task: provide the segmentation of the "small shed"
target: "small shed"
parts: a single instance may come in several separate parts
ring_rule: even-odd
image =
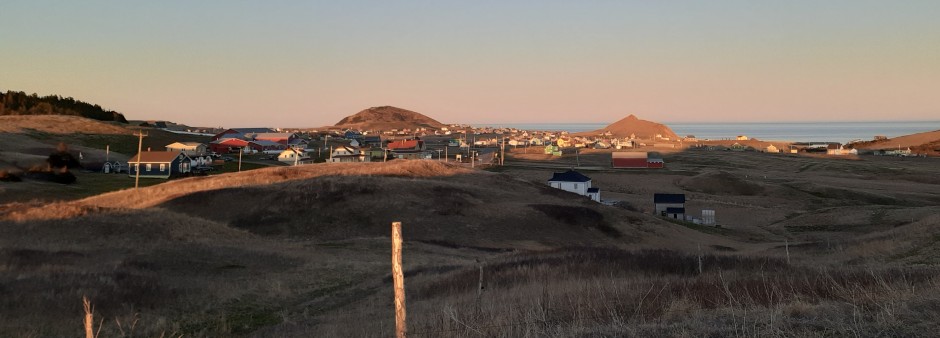
[[[685,202],[685,194],[656,193],[654,196],[654,206],[655,214],[662,216],[668,216],[668,208],[682,208],[682,214],[684,214]],[[675,209],[672,211],[679,211]]]

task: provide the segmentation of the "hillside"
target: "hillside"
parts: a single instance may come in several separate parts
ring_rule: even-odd
[[[253,172],[181,179],[150,187],[109,193],[72,202],[7,204],[0,207],[0,259],[8,273],[0,277],[0,289],[19,292],[0,301],[0,314],[9,319],[0,325],[0,330],[36,336],[68,336],[75,328],[69,320],[82,296],[88,296],[96,307],[96,315],[106,319],[102,336],[118,336],[117,322],[139,318],[138,335],[151,336],[170,330],[189,336],[240,336],[265,327],[320,315],[330,309],[361,303],[386,285],[389,223],[403,221],[409,279],[415,283],[469,265],[476,259],[486,259],[511,252],[575,246],[629,247],[688,247],[693,241],[729,245],[726,241],[625,209],[607,207],[570,194],[501,174],[477,171],[439,162],[398,160],[386,163],[341,163],[260,169]]]
[[[926,154],[931,154],[935,155],[940,154],[940,130],[925,132],[902,136],[884,140],[872,141],[851,144],[851,146],[857,149],[877,150],[886,149],[911,148],[915,153]]]
[[[400,108],[389,106],[382,106],[380,107],[372,107],[361,111],[353,115],[344,118],[334,125],[334,127],[345,129],[372,130],[411,129],[413,130],[418,128],[439,129],[445,126],[445,125],[425,115],[412,111]]]
[[[592,131],[579,133],[574,135],[587,136],[592,136],[609,132],[616,137],[629,137],[633,135],[640,139],[653,139],[657,135],[674,140],[680,138],[668,126],[658,123],[637,118],[634,114],[628,116],[601,129]]]
[[[0,96],[0,115],[68,115],[79,116],[102,121],[114,121],[122,123],[128,123],[123,114],[111,110],[107,110],[96,104],[92,104],[77,100],[71,97],[63,97],[56,95],[43,96],[41,97],[36,94],[27,94],[23,92],[8,91]]]

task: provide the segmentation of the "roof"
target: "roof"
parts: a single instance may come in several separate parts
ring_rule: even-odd
[[[198,147],[199,145],[203,145],[203,143],[197,142],[175,142],[168,145],[167,146],[167,147],[175,145],[179,145],[191,147]]]
[[[229,130],[232,130],[242,134],[255,133],[273,133],[274,131],[273,129],[267,128],[233,128]]]
[[[289,138],[295,134],[291,133],[274,133],[266,132],[264,133],[256,133],[253,135],[255,139],[264,138],[285,138],[285,139]]]
[[[225,139],[221,139],[214,141],[210,142],[214,144],[230,145],[243,146],[247,146],[249,142],[241,139],[233,138],[223,138]]]
[[[654,203],[659,204],[659,203],[670,204],[685,203],[685,194],[673,194],[656,193],[654,196]]]
[[[638,158],[643,159],[648,158],[648,153],[646,152],[612,152],[611,154],[612,158]]]
[[[389,143],[388,145],[388,149],[398,149],[417,148],[419,144],[417,140],[400,140],[398,141],[394,141]]]
[[[597,193],[599,192],[599,188],[595,188],[591,187],[593,188],[588,188],[587,192],[590,193]]]
[[[257,145],[264,146],[278,146],[283,144],[280,144],[280,143],[268,140],[252,140],[254,141],[249,141],[249,143],[253,143]]]
[[[554,173],[552,177],[549,181],[574,182],[587,182],[592,180],[590,178],[576,171],[572,170],[569,170],[563,173]]]
[[[173,161],[178,156],[182,153],[178,151],[150,151],[148,152],[143,152],[139,154],[141,156],[140,163],[169,163]],[[138,155],[136,155],[127,161],[129,163],[138,163]]]
[[[670,208],[666,208],[666,213],[669,214],[684,214],[685,212],[685,208],[684,208],[668,207]]]

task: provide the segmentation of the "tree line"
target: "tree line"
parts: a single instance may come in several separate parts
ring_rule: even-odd
[[[7,91],[0,96],[0,115],[74,115],[104,121],[115,121],[123,123],[128,123],[123,114],[113,111],[104,109],[96,104],[92,104],[75,99],[71,97],[63,97],[58,95],[40,96],[36,94],[26,94],[25,92]]]

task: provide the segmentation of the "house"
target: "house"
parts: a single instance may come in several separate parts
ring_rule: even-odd
[[[297,134],[291,133],[253,133],[245,135],[251,137],[252,140],[261,141],[270,141],[286,145],[290,144],[291,141],[298,138]]]
[[[433,159],[433,153],[429,151],[421,150],[395,150],[391,152],[391,153],[394,158],[401,159]]]
[[[381,136],[364,136],[361,141],[361,145],[364,147],[381,147],[382,143],[382,139]]]
[[[262,151],[261,147],[257,145],[251,145],[249,141],[237,138],[226,138],[213,141],[209,143],[209,149],[213,152],[221,154],[228,153],[236,153],[243,149],[248,148],[252,149],[256,151]]]
[[[574,170],[569,170],[562,173],[554,173],[551,179],[548,180],[548,185],[554,188],[563,190],[590,197],[594,201],[600,202],[600,192],[598,188],[591,188],[592,180],[588,177]]]
[[[253,150],[264,153],[273,154],[278,154],[282,151],[288,148],[288,146],[284,144],[277,142],[269,140],[253,140],[248,142],[248,147]]]
[[[277,160],[284,163],[293,164],[297,164],[309,158],[302,152],[292,148],[287,149],[282,151],[278,156]]]
[[[330,158],[330,162],[371,162],[371,156],[367,156],[361,149],[357,147],[347,146],[341,146],[334,149],[331,154]]]
[[[191,157],[194,156],[198,156],[207,153],[207,147],[205,144],[198,142],[175,142],[165,146],[166,151],[174,151],[181,152]]]
[[[408,150],[424,150],[424,142],[420,140],[400,140],[391,142],[387,145],[387,149],[393,151],[397,150],[401,151]]]
[[[747,141],[751,139],[748,136],[744,135],[738,135],[736,138],[736,140],[743,141]]]
[[[139,169],[141,178],[162,178],[166,179],[187,174],[191,172],[191,158],[182,152],[174,151],[148,151],[137,154],[128,161],[128,175],[131,177],[136,177]]]
[[[748,147],[739,143],[735,143],[730,146],[730,150],[733,151],[745,151],[747,148]]]
[[[247,140],[249,140],[248,134],[271,133],[275,133],[275,130],[268,128],[234,128],[232,129],[227,129],[217,134],[211,138],[211,141],[215,141],[223,139],[232,138]]]
[[[662,216],[677,219],[684,219],[685,209],[685,194],[677,194],[655,193],[654,196],[654,214]]]
[[[779,153],[780,151],[779,149],[772,144],[771,144],[764,148],[764,152],[769,153]]]

